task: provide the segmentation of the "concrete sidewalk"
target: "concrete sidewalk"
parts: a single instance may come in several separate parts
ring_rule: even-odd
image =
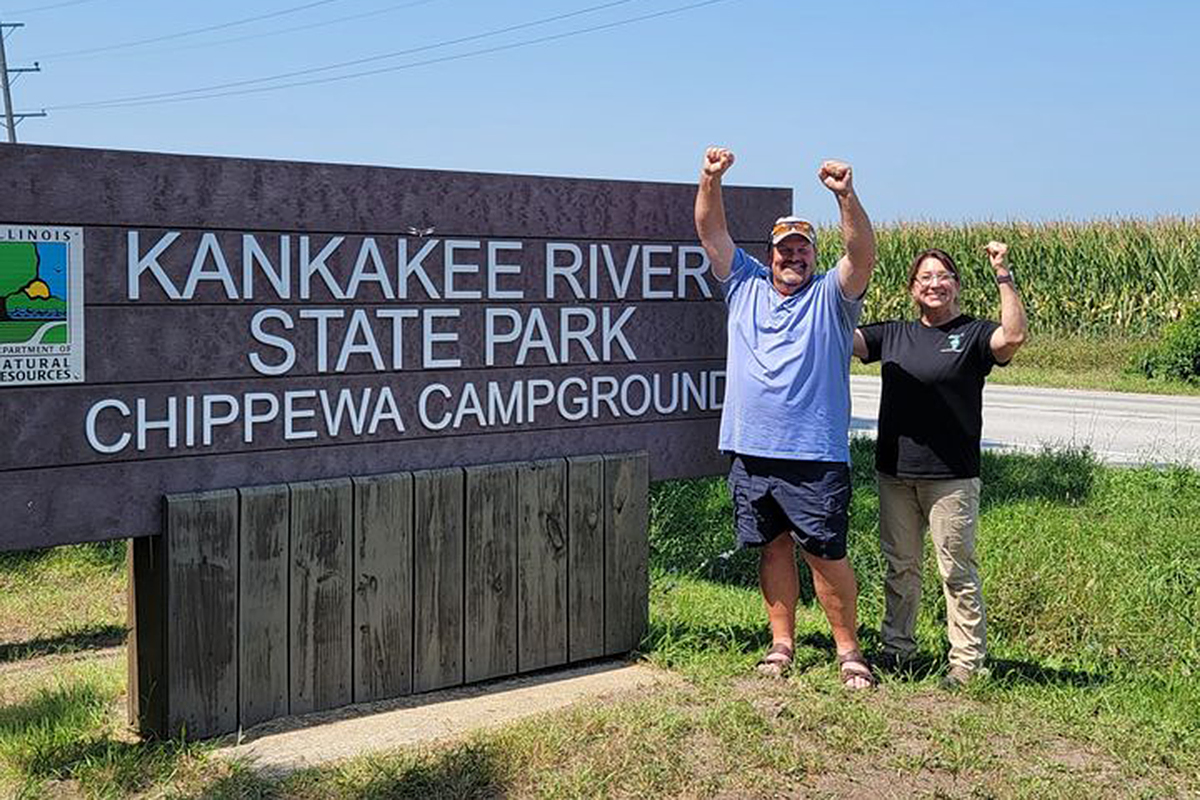
[[[386,750],[458,737],[476,731],[497,727],[530,716],[567,707],[576,703],[601,700],[629,690],[671,682],[670,674],[646,665],[615,660],[579,667],[512,678],[307,715],[274,720],[243,732],[240,744],[218,748],[215,757],[247,760],[254,768],[275,775]]]

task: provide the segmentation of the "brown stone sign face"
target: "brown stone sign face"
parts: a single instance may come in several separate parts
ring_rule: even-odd
[[[724,308],[692,224],[693,186],[194,157],[17,145],[0,151],[0,551],[159,533],[164,494],[460,465],[645,449],[654,479],[718,473],[726,466],[714,443],[724,388]],[[739,242],[762,242],[768,221],[791,210],[790,190],[733,188],[726,191],[727,211]]]

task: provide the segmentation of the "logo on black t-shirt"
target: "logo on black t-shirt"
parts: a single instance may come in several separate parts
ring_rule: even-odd
[[[945,348],[944,347],[939,351],[943,353],[962,353],[962,334],[957,333],[953,333],[948,335]]]

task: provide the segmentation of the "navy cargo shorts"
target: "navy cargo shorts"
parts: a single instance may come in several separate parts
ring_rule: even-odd
[[[847,464],[839,462],[791,460],[738,455],[734,454],[728,480],[733,499],[736,535],[739,548],[763,546],[787,531],[806,551],[820,558],[834,560],[845,558],[851,488],[850,470]]]

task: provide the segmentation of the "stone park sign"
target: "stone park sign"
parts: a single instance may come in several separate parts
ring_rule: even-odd
[[[652,479],[715,474],[725,469],[714,443],[724,386],[724,308],[692,226],[693,186],[196,157],[17,145],[0,152],[0,551],[158,534],[166,494],[502,461],[646,450]],[[790,190],[733,188],[725,197],[736,240],[761,243],[768,221],[791,210]]]

